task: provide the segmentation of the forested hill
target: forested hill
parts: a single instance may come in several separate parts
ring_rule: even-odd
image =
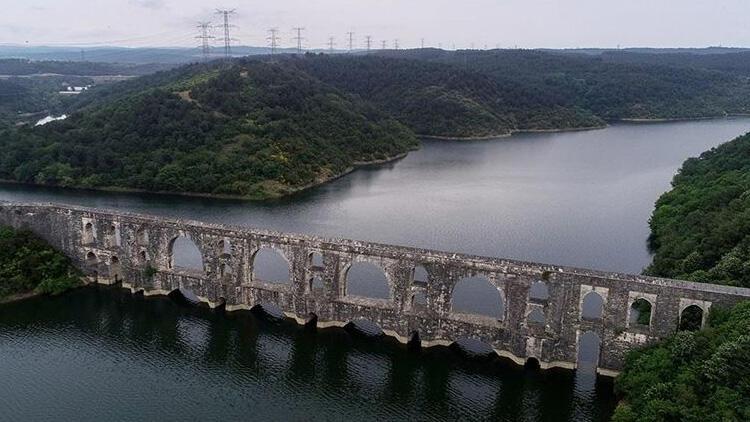
[[[403,153],[417,146],[417,140],[407,128],[366,103],[330,87],[292,67],[257,61],[239,61],[185,67],[113,85],[81,95],[81,103],[71,117],[39,127],[12,128],[0,133],[0,179],[52,185],[100,188],[119,188],[192,193],[233,195],[251,198],[265,198],[283,195],[341,174],[358,162],[386,159]]]
[[[673,180],[673,189],[658,200],[650,223],[652,232],[649,242],[655,254],[653,262],[645,272],[654,275],[750,287],[750,133],[702,154],[699,158],[688,159]]]
[[[631,119],[671,119],[721,116],[727,114],[745,114],[750,112],[750,66],[746,66],[748,54],[743,52],[717,55],[663,54],[611,53],[596,55],[529,50],[450,51],[431,49],[379,52],[380,56],[446,64],[491,77],[501,86],[520,86],[526,104],[543,104],[547,107],[577,108],[606,120]]]
[[[507,134],[517,130],[549,130],[600,127],[606,123],[580,107],[561,104],[522,80],[499,81],[489,75],[449,64],[376,56],[308,55],[303,58],[289,61],[330,85],[367,99],[395,117],[421,135],[456,137],[476,137]]]

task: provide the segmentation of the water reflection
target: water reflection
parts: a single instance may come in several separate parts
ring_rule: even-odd
[[[257,318],[252,313],[218,314],[205,309],[180,305],[168,299],[136,297],[113,288],[87,288],[53,299],[39,299],[0,307],[0,406],[8,419],[142,420],[159,418],[176,419],[244,419],[251,415],[259,419],[454,420],[606,420],[613,408],[611,385],[593,377],[581,378],[568,371],[528,371],[501,360],[464,360],[447,348],[426,349],[421,353],[410,352],[390,338],[374,339],[351,335],[339,328],[309,332],[294,324]]]

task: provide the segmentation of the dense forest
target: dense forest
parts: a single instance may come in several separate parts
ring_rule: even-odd
[[[0,179],[39,184],[95,188],[118,188],[238,196],[261,199],[283,195],[341,174],[359,162],[388,159],[417,147],[417,140],[407,128],[365,102],[350,97],[291,67],[257,60],[192,66],[143,78],[137,83],[124,83],[122,89],[108,88],[92,94],[91,101],[81,104],[68,119],[37,127],[8,128],[0,134]]]
[[[8,227],[0,226],[0,301],[14,295],[23,294],[33,292],[49,294],[57,294],[81,284],[81,274],[74,269],[68,258],[32,233],[25,230],[15,230]]]
[[[733,61],[729,56],[738,58],[738,63],[742,63],[747,53],[722,54],[718,59],[713,55],[696,58],[692,55],[676,55],[660,54],[640,55],[633,53],[628,56],[613,54],[594,55],[532,50],[464,50],[455,52],[435,49],[380,52],[380,56],[402,58],[450,65],[489,76],[503,86],[523,87],[523,101],[534,104],[583,110],[605,120],[632,119],[663,119],[720,116],[727,114],[745,114],[750,112],[750,83],[746,77],[735,72],[725,71],[719,63]],[[743,64],[736,64],[737,68],[743,68]],[[696,62],[705,63],[701,67]],[[618,61],[612,57],[621,57]]]
[[[712,309],[707,329],[699,331],[681,331],[666,341],[629,354],[623,371],[616,380],[616,392],[624,397],[612,418],[616,422],[657,421],[750,421],[750,351],[750,301],[746,301],[729,310]]]
[[[517,130],[539,130],[602,127],[606,122],[579,108],[563,106],[538,95],[533,87],[514,81],[500,82],[485,74],[451,65],[398,58],[387,58],[374,55],[364,56],[344,56],[308,55],[302,59],[290,61],[326,83],[369,100],[421,135],[460,137],[486,136],[508,134]]]
[[[659,199],[650,222],[651,232],[649,243],[654,253],[653,263],[645,270],[648,274],[692,280],[750,287],[750,133],[704,153],[698,158],[689,158],[674,178],[672,190],[662,195]]]
[[[82,61],[59,61],[47,60],[35,61],[24,59],[0,59],[0,75],[11,76],[23,76],[43,74],[48,74],[78,76],[128,75],[145,75],[170,68],[173,65],[160,64],[156,63],[150,64],[128,64]]]

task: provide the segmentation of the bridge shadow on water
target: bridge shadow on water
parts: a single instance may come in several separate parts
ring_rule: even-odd
[[[292,322],[255,312],[218,313],[183,301],[132,295],[118,288],[100,286],[83,288],[55,298],[41,298],[0,306],[0,373],[5,374],[4,384],[13,388],[0,388],[0,406],[11,421],[26,417],[86,420],[105,419],[138,420],[165,417],[171,419],[245,419],[249,417],[279,420],[319,419],[390,420],[559,420],[591,421],[608,420],[615,405],[611,380],[596,377],[592,371],[545,370],[520,367],[499,357],[468,358],[453,348],[435,347],[413,352],[393,338],[356,335],[338,327],[309,331]],[[79,407],[67,405],[87,398]]]

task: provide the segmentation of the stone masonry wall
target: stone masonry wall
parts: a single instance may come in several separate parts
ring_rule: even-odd
[[[225,305],[228,310],[250,308],[259,304],[273,304],[301,322],[314,314],[321,325],[340,325],[363,318],[376,323],[387,333],[406,342],[416,332],[424,345],[447,344],[462,338],[478,339],[492,346],[499,353],[520,363],[535,357],[543,367],[576,367],[579,341],[584,332],[594,332],[601,341],[598,366],[600,372],[614,374],[622,367],[624,354],[633,348],[657,340],[676,331],[683,310],[692,305],[699,307],[705,317],[712,306],[729,306],[750,296],[750,289],[739,288],[532,263],[347,240],[319,238],[197,222],[50,204],[0,203],[0,224],[30,229],[67,254],[93,280],[103,283],[121,282],[133,291],[143,290],[147,294],[166,294],[178,288],[188,289],[212,306]],[[453,287],[464,277],[483,276],[499,291],[506,305],[501,319],[452,311]],[[368,261],[382,268],[389,283],[390,299],[374,299],[346,295],[346,274],[352,262]],[[290,284],[281,284],[253,279],[253,257],[262,248],[273,248],[284,255],[290,264]],[[173,268],[172,245],[179,236],[189,237],[197,246],[203,257],[203,271],[189,271]],[[653,306],[650,325],[629,323],[632,302],[644,298]],[[601,316],[584,319],[582,302],[595,295],[602,300]],[[531,297],[530,292],[533,283],[543,283],[549,291],[547,297]],[[420,265],[427,271],[427,281],[414,281],[414,269]],[[323,280],[323,289],[312,289],[313,276]],[[414,294],[424,294],[426,304],[413,304]],[[322,265],[313,265],[313,253],[322,255]],[[531,321],[529,313],[543,314],[543,321]]]

